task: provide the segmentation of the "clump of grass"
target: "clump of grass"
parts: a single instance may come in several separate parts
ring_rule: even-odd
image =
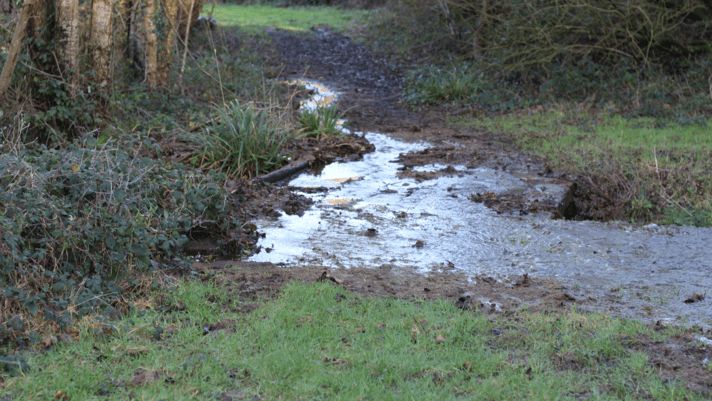
[[[339,122],[340,116],[335,106],[319,106],[311,110],[305,110],[299,114],[298,122],[301,128],[300,131],[304,136],[320,138],[327,136],[332,136],[341,134],[339,127]]]
[[[466,66],[462,65],[449,68],[430,66],[415,71],[410,74],[407,80],[407,87],[406,100],[413,104],[434,104],[456,102],[469,102],[482,90],[482,81]]]
[[[251,105],[243,105],[238,101],[234,101],[218,109],[215,123],[205,129],[204,135],[199,137],[201,148],[193,158],[194,164],[205,169],[220,170],[231,176],[248,178],[263,174],[281,166],[285,159],[282,153],[282,149],[288,137],[286,132],[280,127],[278,122],[264,110],[259,110]]]
[[[487,316],[479,312],[462,311],[446,301],[424,302],[362,297],[328,284],[292,284],[283,289],[281,296],[248,315],[238,313],[240,303],[227,289],[203,282],[182,282],[177,288],[154,299],[151,310],[139,311],[114,325],[116,331],[108,336],[87,323],[76,342],[62,344],[46,354],[31,355],[26,362],[30,370],[22,376],[6,377],[0,395],[16,399],[49,399],[60,393],[77,400],[100,396],[104,400],[141,399],[282,399],[463,400],[562,399],[701,400],[705,397],[689,390],[679,383],[661,378],[646,354],[626,347],[637,338],[664,339],[669,333],[653,331],[638,323],[597,315],[568,312],[554,314],[522,313],[513,318]]]

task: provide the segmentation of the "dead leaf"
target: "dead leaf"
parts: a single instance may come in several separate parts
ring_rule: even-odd
[[[705,300],[706,296],[705,294],[697,293],[693,293],[691,296],[684,300],[684,303],[689,304],[695,303],[698,302]]]
[[[349,362],[343,359],[336,358],[324,357],[322,362],[335,366],[342,366],[347,365],[350,363]]]
[[[160,370],[153,371],[149,371],[144,369],[138,369],[134,374],[130,382],[130,386],[143,386],[152,382],[159,380],[166,373]]]
[[[413,342],[417,342],[417,338],[420,334],[420,330],[417,324],[413,324],[412,328],[411,329],[411,338]]]

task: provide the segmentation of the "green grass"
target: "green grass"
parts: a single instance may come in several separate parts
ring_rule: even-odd
[[[451,119],[451,123],[456,126],[491,131],[513,141],[524,150],[542,157],[552,166],[576,174],[607,174],[611,176],[620,173],[637,189],[640,204],[651,202],[662,211],[661,222],[685,224],[712,225],[712,132],[712,119],[705,123],[683,125],[652,118],[629,118],[564,110],[527,113],[520,112],[481,118],[460,117]]]
[[[302,111],[299,116],[298,121],[301,128],[300,130],[303,135],[319,138],[326,136],[333,136],[341,134],[339,127],[339,122],[340,116],[335,106],[320,106],[315,109]]]
[[[298,32],[307,31],[314,26],[327,25],[337,30],[345,30],[353,21],[365,17],[369,11],[354,9],[344,9],[333,7],[318,6],[304,7],[278,7],[266,5],[243,5],[221,4],[215,6],[213,15],[220,25],[227,26],[237,26],[248,31],[260,31],[270,27]],[[204,13],[210,12],[210,7],[206,7]]]
[[[182,282],[177,288],[156,297],[152,309],[136,313],[112,325],[86,324],[76,342],[58,345],[51,351],[28,357],[30,370],[23,375],[6,377],[0,395],[26,401],[59,399],[84,400],[166,399],[175,400],[220,400],[226,393],[234,399],[299,400],[551,400],[555,399],[632,400],[701,400],[703,396],[689,392],[680,384],[661,380],[645,354],[629,350],[621,344],[642,335],[663,337],[637,323],[596,315],[573,313],[558,315],[526,313],[492,319],[483,314],[460,310],[446,302],[421,302],[361,297],[328,284],[288,284],[279,298],[246,315],[237,311],[241,303],[225,289],[198,282]],[[221,323],[226,328],[205,333],[204,327]]]
[[[243,105],[237,100],[217,109],[217,118],[214,124],[210,125],[202,134],[192,136],[199,149],[193,157],[193,163],[202,168],[212,170],[220,170],[231,176],[245,178],[255,177],[268,172],[278,167],[284,162],[283,147],[288,138],[286,133],[275,116],[270,116],[266,111],[257,109],[251,105]]]

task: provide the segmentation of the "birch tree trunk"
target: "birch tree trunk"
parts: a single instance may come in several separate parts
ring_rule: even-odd
[[[57,25],[59,29],[60,39],[60,55],[66,72],[70,75],[66,78],[69,84],[70,94],[75,95],[78,87],[78,80],[80,72],[80,25],[79,0],[57,0],[57,5],[56,9],[57,15]]]
[[[93,0],[92,10],[91,36],[90,41],[92,49],[93,63],[97,82],[102,87],[106,87],[111,83],[112,69],[112,59],[113,29],[113,0]]]

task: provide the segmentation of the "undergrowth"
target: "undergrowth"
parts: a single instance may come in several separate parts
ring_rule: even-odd
[[[174,263],[193,229],[210,225],[217,237],[226,235],[237,224],[229,215],[227,196],[220,177],[213,177],[181,165],[140,156],[137,150],[145,144],[86,141],[58,149],[39,147],[22,147],[0,154],[0,245],[0,283],[3,301],[0,311],[0,346],[15,343],[30,345],[40,340],[39,334],[67,329],[75,319],[99,309],[119,305],[123,296],[143,274],[164,263]]]

